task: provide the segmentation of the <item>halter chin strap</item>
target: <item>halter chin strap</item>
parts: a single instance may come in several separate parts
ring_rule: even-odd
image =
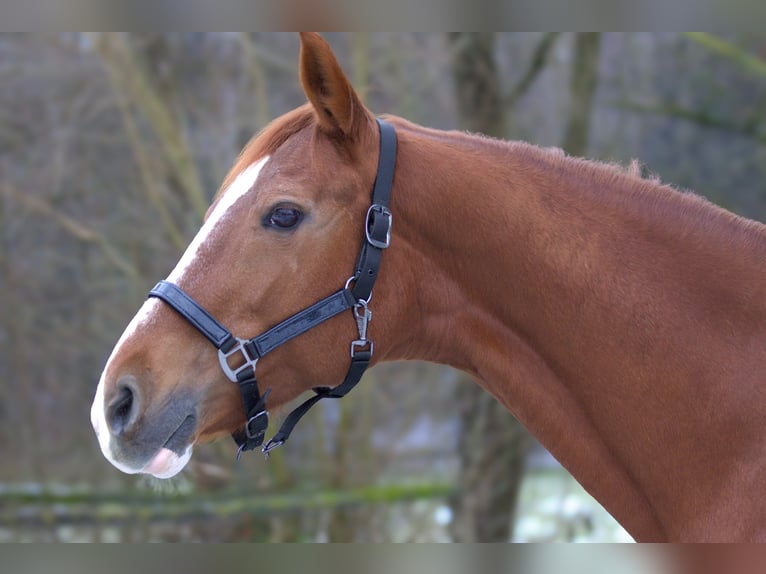
[[[396,132],[391,124],[379,119],[380,148],[377,174],[373,188],[371,205],[366,215],[365,234],[354,274],[342,289],[299,312],[252,339],[241,339],[234,336],[205,309],[179,287],[167,281],[160,281],[149,293],[149,297],[160,298],[192,325],[216,347],[221,368],[228,378],[239,385],[246,419],[244,429],[232,435],[239,448],[237,456],[262,445],[269,422],[266,401],[271,389],[260,394],[255,374],[258,360],[269,352],[342,312],[352,309],[360,337],[350,343],[351,363],[344,381],[334,388],[314,388],[315,395],[294,409],[287,417],[277,433],[263,446],[262,451],[267,457],[270,451],[286,442],[298,421],[320,400],[326,398],[342,398],[359,383],[373,356],[373,342],[367,338],[367,328],[373,314],[368,307],[379,270],[382,252],[389,247],[391,239],[392,216],[389,206],[396,160],[397,142]]]

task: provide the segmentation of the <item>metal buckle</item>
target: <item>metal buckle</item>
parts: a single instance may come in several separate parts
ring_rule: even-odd
[[[365,228],[366,240],[373,246],[380,249],[385,249],[389,247],[391,240],[392,214],[390,210],[385,206],[378,204],[372,204],[368,210],[366,217]],[[385,241],[373,238],[371,235],[371,229],[373,222],[373,215],[377,213],[387,218],[387,224]]]
[[[369,340],[356,340],[352,341],[350,349],[350,355],[352,359],[356,358],[356,353],[369,347],[369,351],[370,355],[374,355],[374,346],[373,341]]]
[[[248,420],[245,426],[245,433],[248,438],[252,440],[263,436],[268,428],[269,421],[269,417],[268,412],[264,410],[259,412]],[[251,426],[255,423],[259,423],[258,419],[263,416],[265,416],[265,425],[259,430],[257,427],[256,430],[251,430]]]
[[[252,368],[254,376],[258,358],[252,359],[244,346],[250,341],[247,341],[236,338],[236,345],[226,352],[218,349],[218,357],[221,368],[228,378],[233,382],[238,382],[237,375],[248,368]],[[238,353],[242,354],[245,363],[233,369],[229,364],[229,358]]]

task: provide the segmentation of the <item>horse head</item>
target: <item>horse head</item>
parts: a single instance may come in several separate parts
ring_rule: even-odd
[[[355,267],[360,242],[365,236],[365,223],[379,155],[379,133],[375,118],[362,104],[326,42],[316,34],[301,33],[300,79],[309,103],[273,121],[245,147],[210,206],[203,225],[167,279],[185,293],[233,333],[247,338],[266,330],[346,284]],[[153,297],[144,303],[119,340],[105,366],[91,410],[92,422],[105,457],[123,472],[169,477],[180,471],[189,460],[194,445],[243,428],[242,399],[236,385],[230,382],[220,367],[216,349],[172,307]],[[286,343],[257,365],[257,376],[261,390],[268,387],[270,408],[284,404],[310,388],[337,386],[348,368],[348,342],[358,337],[354,317],[350,314],[328,320]]]

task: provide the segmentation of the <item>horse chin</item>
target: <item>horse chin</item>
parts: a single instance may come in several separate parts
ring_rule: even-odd
[[[164,447],[153,457],[141,471],[142,473],[151,475],[160,479],[165,479],[173,477],[181,471],[189,461],[191,457],[193,449],[192,445],[188,445],[180,455],[172,450]]]
[[[169,478],[176,475],[184,468],[191,458],[194,443],[192,439],[196,426],[196,416],[189,414],[159,450],[140,471],[161,479]]]

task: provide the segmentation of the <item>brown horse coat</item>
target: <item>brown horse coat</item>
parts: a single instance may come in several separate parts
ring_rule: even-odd
[[[465,371],[509,409],[638,540],[758,540],[764,537],[766,506],[759,492],[766,479],[764,428],[766,421],[766,229],[702,200],[608,165],[576,159],[528,145],[424,128],[398,118],[388,118],[397,128],[399,151],[392,200],[394,238],[384,257],[371,308],[376,316],[370,327],[377,361],[416,359],[448,364]],[[310,103],[276,120],[248,145],[233,168],[210,212],[215,219],[174,279],[234,332],[249,337],[340,287],[352,270],[377,159],[377,133],[373,117],[360,103],[327,44],[318,35],[302,34],[301,79]],[[223,378],[210,345],[170,310],[156,302],[147,303],[116,347],[105,368],[91,413],[105,456],[125,471],[171,475],[183,468],[194,444],[230,432],[243,423],[237,390]],[[315,385],[338,385],[348,364],[347,344],[356,334],[351,316],[333,319],[275,351],[258,365],[258,380],[275,389],[270,399],[276,407]],[[264,217],[277,205],[293,205],[305,215],[299,228],[285,234],[263,226]],[[184,428],[184,447],[171,451],[165,442]],[[238,198],[215,213],[231,193]]]

